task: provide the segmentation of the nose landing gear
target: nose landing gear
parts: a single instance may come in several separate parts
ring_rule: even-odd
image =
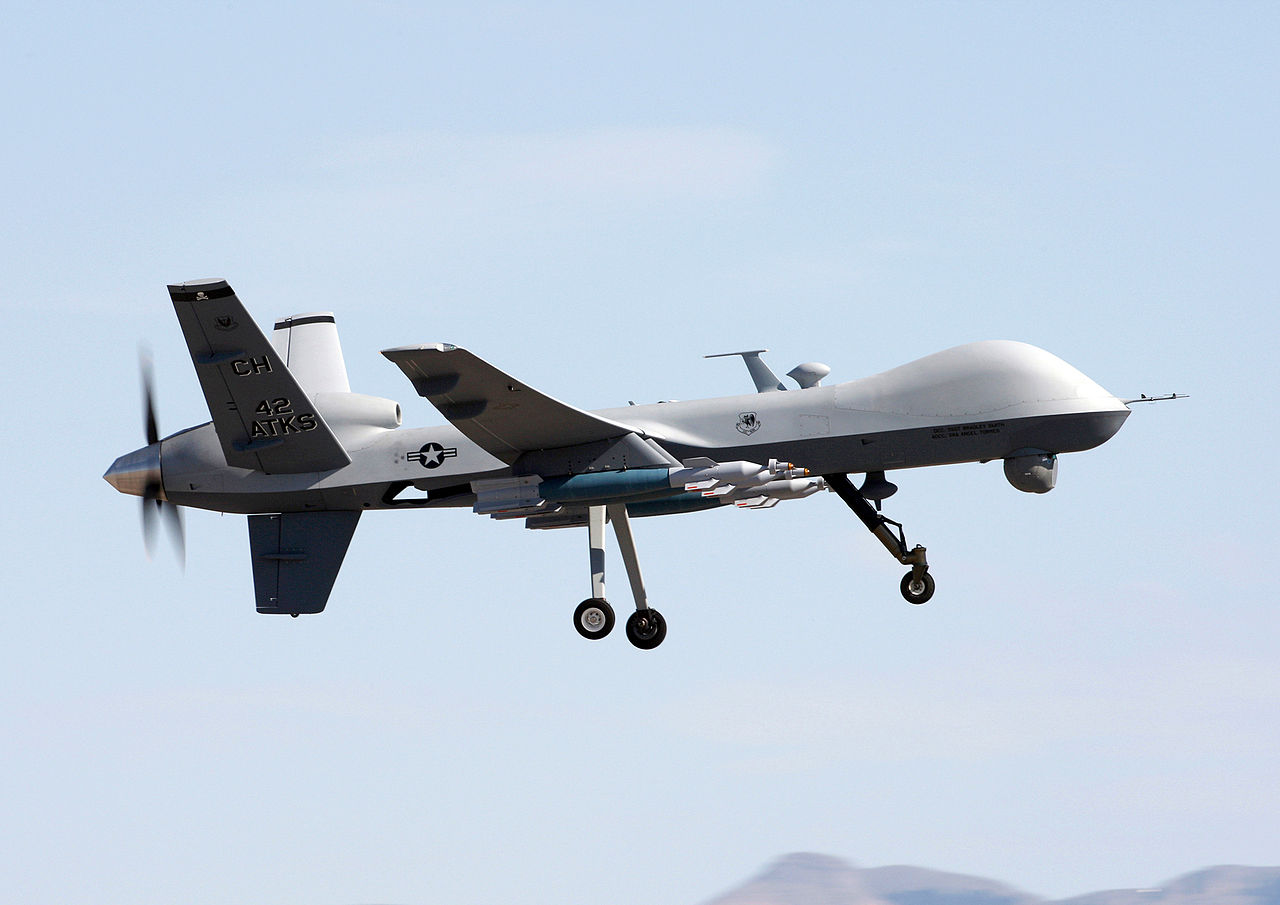
[[[918,605],[926,603],[933,595],[935,588],[934,578],[927,572],[923,573],[921,579],[917,580],[912,572],[908,572],[901,581],[900,588],[902,595],[907,602]]]
[[[933,596],[935,585],[933,577],[929,574],[925,546],[918,545],[908,550],[902,525],[880,514],[852,484],[846,474],[824,474],[828,487],[835,491],[871,532],[899,562],[912,567],[901,581],[900,588],[903,598],[913,604],[923,604]],[[879,478],[883,482],[883,472]]]

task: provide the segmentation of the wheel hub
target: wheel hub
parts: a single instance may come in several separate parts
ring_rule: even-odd
[[[590,640],[598,640],[608,635],[613,628],[615,617],[611,606],[603,598],[589,598],[578,605],[574,613],[574,627],[580,635]]]
[[[641,649],[647,650],[655,648],[664,640],[666,633],[666,627],[665,620],[658,611],[646,608],[635,612],[628,618],[626,626],[627,635],[632,644]]]

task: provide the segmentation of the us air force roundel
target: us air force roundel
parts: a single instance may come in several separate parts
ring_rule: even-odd
[[[442,465],[445,459],[457,456],[458,452],[457,448],[447,448],[435,442],[429,442],[416,451],[407,454],[407,460],[420,462],[424,468],[433,469]]]

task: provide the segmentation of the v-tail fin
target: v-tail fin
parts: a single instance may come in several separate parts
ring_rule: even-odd
[[[267,614],[311,614],[323,612],[360,517],[361,510],[336,510],[248,516],[248,520],[257,612]]]
[[[261,332],[225,279],[178,284],[168,287],[227,465],[273,473],[300,473],[335,470],[352,461],[278,352]]]

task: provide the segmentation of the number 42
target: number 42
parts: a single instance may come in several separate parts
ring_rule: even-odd
[[[269,416],[274,415],[282,415],[292,413],[292,407],[290,401],[285,397],[268,400],[264,400],[259,403],[255,410],[256,413]]]

